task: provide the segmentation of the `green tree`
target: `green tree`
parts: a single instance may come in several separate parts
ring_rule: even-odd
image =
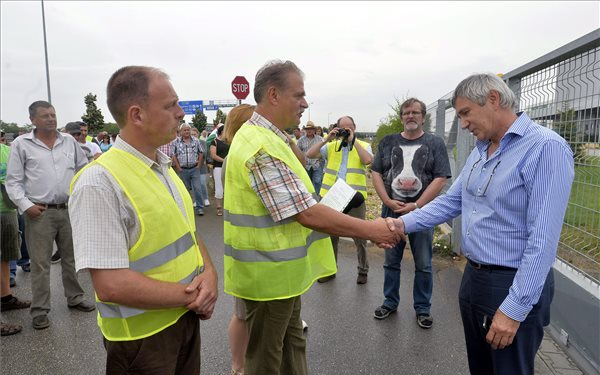
[[[207,124],[207,117],[201,110],[197,109],[196,110],[195,115],[192,117],[191,122],[194,127],[200,131],[204,130]]]
[[[575,157],[579,156],[579,147],[581,142],[580,137],[577,130],[577,112],[573,108],[569,108],[566,102],[563,107],[563,110],[558,112],[557,117],[557,121],[554,126],[555,131],[567,142],[572,150]]]
[[[97,96],[90,93],[85,96],[84,100],[86,107],[86,113],[81,117],[82,121],[87,124],[91,133],[96,133],[103,127],[104,123],[104,118],[102,114],[100,109],[96,105]]]
[[[214,121],[213,119],[213,123],[216,127],[216,125],[221,123],[224,124],[226,120],[226,114],[225,114],[220,110],[222,109],[217,109],[216,115]]]
[[[379,143],[384,136],[391,134],[397,134],[403,131],[404,127],[401,118],[401,112],[400,107],[402,103],[398,98],[395,98],[395,104],[391,105],[392,111],[387,117],[381,120],[378,126],[375,137],[373,141],[372,146],[373,152],[376,152]]]
[[[105,123],[101,129],[98,130],[101,131],[105,131],[109,133],[110,135],[115,134],[119,134],[120,129],[116,123]]]
[[[7,123],[3,121],[0,120],[0,130],[6,133],[9,133],[18,134],[18,133],[21,128],[15,123]]]

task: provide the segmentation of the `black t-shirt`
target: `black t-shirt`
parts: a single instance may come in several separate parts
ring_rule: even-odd
[[[215,138],[214,143],[215,141],[216,149],[216,155],[224,159],[227,156],[229,149],[230,146],[226,143],[222,141],[221,141],[217,138]],[[219,162],[215,160],[213,163],[214,167],[222,167],[222,162]]]
[[[384,137],[381,141],[371,169],[382,176],[388,196],[392,199],[405,202],[415,202],[431,182],[438,177],[451,177],[451,170],[445,144],[440,137],[427,133],[415,140],[407,140],[400,134],[394,134]]]

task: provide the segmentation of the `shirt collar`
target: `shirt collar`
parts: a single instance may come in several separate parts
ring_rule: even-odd
[[[520,112],[516,114],[518,115],[517,119],[512,123],[510,127],[500,140],[499,150],[502,150],[506,144],[516,137],[522,137],[526,132],[532,122],[528,115],[524,112]],[[476,146],[480,153],[486,152],[490,142],[491,141],[487,140],[479,141],[476,142]]]
[[[158,163],[143,154],[125,141],[118,135],[113,147],[120,149],[129,153],[141,160],[146,165],[151,168],[154,166],[161,167],[170,167],[171,159],[165,154],[159,150],[157,150],[157,155]]]
[[[268,120],[257,112],[253,112],[252,116],[248,121],[250,124],[265,128],[270,130],[274,132],[278,136],[287,144],[289,145],[288,138],[284,135],[282,131],[274,125]]]

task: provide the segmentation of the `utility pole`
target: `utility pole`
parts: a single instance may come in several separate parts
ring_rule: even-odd
[[[47,49],[46,32],[45,16],[44,5],[44,1],[42,0],[41,1],[42,16],[43,26],[44,48],[45,56],[46,78],[47,80],[48,102],[51,103],[51,99],[50,78],[49,74],[48,53]]]

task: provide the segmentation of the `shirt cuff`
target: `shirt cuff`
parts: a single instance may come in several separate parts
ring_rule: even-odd
[[[510,294],[509,294],[500,306],[499,308],[505,315],[514,320],[521,322],[523,322],[531,310],[533,306],[524,306],[513,300]]]
[[[404,223],[404,232],[407,233],[415,232],[416,230],[416,220],[414,219],[414,215],[413,215],[409,213],[409,214],[401,216],[400,218]]]

